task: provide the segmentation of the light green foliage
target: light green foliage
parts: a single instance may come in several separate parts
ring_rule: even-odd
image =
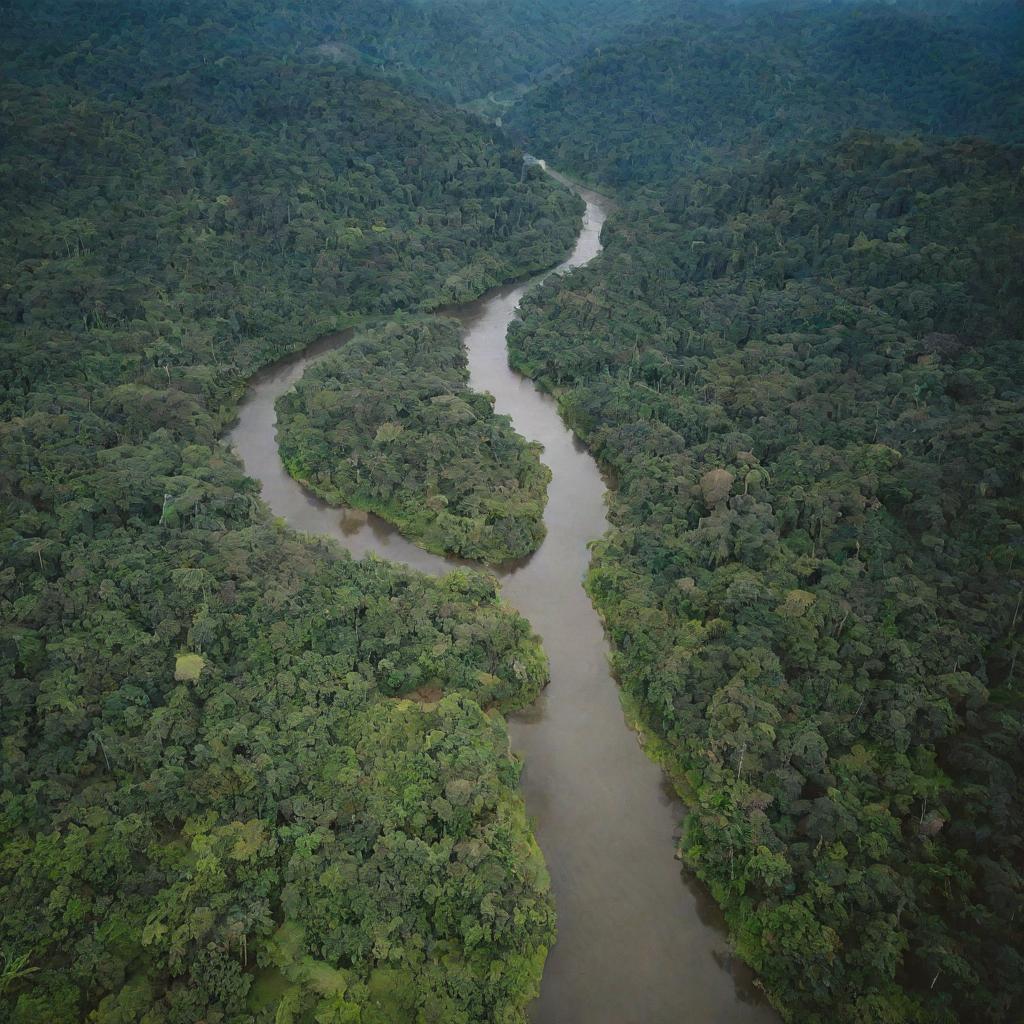
[[[199,679],[205,666],[204,659],[198,654],[180,654],[176,656],[175,663],[174,677],[176,681],[189,682],[194,682]]]
[[[278,443],[287,469],[328,501],[367,508],[387,518],[427,548],[494,564],[531,554],[544,537],[543,512],[550,473],[540,461],[538,444],[527,444],[512,428],[508,418],[494,414],[492,398],[469,390],[465,356],[457,321],[435,319],[395,324],[356,336],[338,351],[314,365],[294,389],[278,400]]]

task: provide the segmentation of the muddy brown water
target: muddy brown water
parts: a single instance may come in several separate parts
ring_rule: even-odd
[[[551,684],[531,708],[509,720],[513,748],[523,757],[522,790],[551,874],[558,916],[558,939],[547,961],[540,996],[529,1013],[534,1024],[769,1024],[778,1018],[761,1001],[744,967],[730,956],[718,910],[701,886],[684,878],[674,857],[674,841],[684,810],[625,722],[601,624],[581,584],[590,556],[587,543],[606,532],[605,483],[593,459],[563,424],[554,401],[508,367],[505,337],[523,294],[545,274],[493,291],[474,302],[443,311],[462,321],[473,389],[494,394],[497,412],[510,415],[518,432],[544,445],[543,460],[552,470],[544,543],[530,559],[498,572],[504,597],[525,616],[542,639],[551,664]],[[344,343],[348,333],[329,337],[255,375],[241,404],[238,421],[228,437],[273,512],[299,531],[332,536],[358,558],[371,554],[439,575],[460,563],[426,553],[374,515],[352,514],[324,504],[287,475],[276,450],[274,402],[320,357]],[[553,273],[563,273],[589,262],[601,251],[600,232],[612,204],[604,197],[577,187],[587,206],[574,252]]]

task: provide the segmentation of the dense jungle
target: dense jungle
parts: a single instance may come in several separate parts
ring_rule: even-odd
[[[1024,725],[1020,657],[1024,581],[1024,9],[1004,0],[858,2],[654,0],[227,0],[12,1],[0,10],[0,867],[0,1020],[20,1024],[525,1024],[543,981],[560,909],[519,783],[524,768],[505,721],[559,686],[533,622],[507,600],[496,567],[543,549],[549,472],[542,445],[472,385],[455,307],[537,274],[507,332],[510,364],[545,392],[607,477],[609,531],[593,538],[585,589],[604,626],[625,719],[684,802],[680,838],[664,833],[665,854],[721,909],[732,957],[748,967],[764,1010],[791,1024],[1013,1024],[1024,1017]],[[286,470],[328,504],[372,510],[426,549],[476,562],[433,577],[298,531],[273,513],[225,440],[252,375],[338,331],[347,338],[277,401],[277,442]],[[526,154],[611,197],[600,256],[542,280],[578,239],[584,202]]]

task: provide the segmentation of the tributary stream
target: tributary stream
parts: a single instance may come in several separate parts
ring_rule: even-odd
[[[510,415],[517,432],[544,445],[543,460],[552,470],[544,543],[531,558],[498,574],[504,596],[541,635],[551,666],[551,683],[531,709],[510,719],[511,744],[524,760],[522,790],[551,874],[558,916],[558,940],[547,961],[540,998],[530,1010],[535,1024],[766,1024],[777,1017],[754,997],[749,977],[730,959],[718,910],[701,888],[683,879],[672,842],[684,810],[668,788],[661,770],[647,758],[624,719],[600,621],[581,584],[591,556],[587,544],[606,532],[605,484],[595,462],[561,421],[555,401],[508,367],[505,336],[523,294],[545,275],[491,291],[477,301],[442,311],[462,321],[473,389],[493,394],[497,412]],[[273,512],[298,531],[332,536],[358,558],[370,553],[436,575],[451,569],[453,563],[421,550],[376,516],[348,515],[314,497],[286,473],[277,451],[275,401],[319,358],[345,341],[345,334],[328,337],[254,376],[229,439]],[[588,205],[574,251],[555,274],[586,264],[600,252],[600,232],[611,203],[600,195],[576,188]]]

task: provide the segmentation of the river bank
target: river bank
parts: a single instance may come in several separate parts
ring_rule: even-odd
[[[542,638],[551,663],[551,683],[532,708],[509,721],[513,747],[524,759],[522,788],[550,873],[559,916],[559,939],[549,957],[540,996],[531,1013],[537,1024],[575,1022],[657,1024],[681,1021],[765,1024],[774,1019],[739,964],[735,969],[716,908],[700,887],[682,880],[672,842],[683,809],[658,766],[647,758],[625,722],[607,660],[608,650],[601,624],[581,584],[590,559],[589,543],[605,532],[605,483],[595,462],[561,420],[554,400],[509,368],[504,336],[525,291],[546,276],[540,276],[490,291],[477,301],[440,311],[462,321],[472,389],[493,393],[497,412],[509,415],[520,434],[545,446],[542,458],[553,474],[545,517],[547,536],[533,557],[497,572],[504,597],[527,618]],[[228,439],[261,486],[271,509],[299,531],[331,535],[357,557],[376,555],[434,574],[442,574],[461,563],[425,552],[375,516],[347,516],[311,495],[287,474],[276,450],[274,402],[322,355],[345,342],[345,334],[326,339],[254,376]],[[588,204],[574,251],[553,273],[581,266],[599,255],[601,228],[612,204],[607,198],[573,185]]]

